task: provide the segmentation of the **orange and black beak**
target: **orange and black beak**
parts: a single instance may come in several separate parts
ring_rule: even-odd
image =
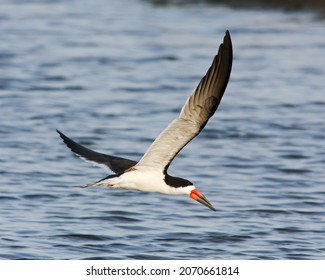
[[[203,194],[202,195],[198,189],[193,189],[195,190],[192,190],[189,196],[191,198],[194,200],[195,200],[209,208],[214,211],[216,211],[216,210]]]

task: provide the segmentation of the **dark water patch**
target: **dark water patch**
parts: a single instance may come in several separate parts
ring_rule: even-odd
[[[14,250],[22,250],[28,248],[24,246],[14,245],[13,246],[9,246],[9,249]]]
[[[122,92],[149,92],[153,90],[153,88],[143,87],[139,86],[136,86],[132,87],[120,87],[116,88],[117,91]]]
[[[113,216],[122,216],[124,217],[129,216],[127,217],[134,216],[139,216],[140,214],[136,212],[132,212],[120,210],[112,210],[110,211],[103,211],[103,214],[105,214]]]
[[[110,252],[114,252],[114,248],[109,243],[107,244],[99,243],[101,244],[91,244],[85,243],[83,246],[86,248],[91,249],[95,251],[99,251],[99,252],[101,251],[109,253]]]
[[[287,154],[283,154],[279,156],[286,159],[291,159],[295,160],[306,159],[310,158],[309,156],[304,154],[298,153],[285,153]]]
[[[13,260],[18,259],[19,254],[11,253],[0,253],[0,259],[5,260]]]
[[[115,257],[119,255],[119,254],[115,247],[110,244],[105,244],[102,242],[98,243],[100,244],[83,244],[81,250],[79,248],[73,247],[72,249],[72,246],[65,248],[68,250],[73,250],[77,252],[80,250],[80,254],[77,255],[76,259],[80,259],[84,260],[91,259],[97,260],[96,259],[100,260],[101,259],[118,259]]]
[[[7,53],[3,52],[5,53],[0,53],[0,66],[3,67],[7,66],[12,60],[15,56],[15,54],[14,53],[6,52]]]
[[[17,230],[16,233],[20,235],[24,236],[28,237],[26,236],[31,236],[38,233],[38,231],[36,230],[24,229],[26,230]]]
[[[202,244],[222,244],[228,242],[230,243],[235,242],[243,242],[252,238],[252,236],[248,235],[234,235],[216,232],[212,232],[210,233],[204,233],[200,238],[201,245]],[[188,232],[186,233],[180,232],[178,233],[174,233],[166,234],[166,235],[162,237],[162,236],[155,238],[156,241],[160,241],[165,243],[176,241],[182,243],[191,244],[196,244],[198,237],[196,234],[192,234]]]
[[[284,178],[280,176],[274,174],[267,176],[263,175],[262,178],[265,182],[270,182],[271,184],[266,183],[262,186],[269,187],[277,187],[285,185],[289,185],[292,184],[292,180],[288,178]],[[277,166],[269,165],[264,165],[264,168],[267,169],[273,170],[277,170]]]
[[[85,90],[87,89],[83,86],[79,85],[67,85],[69,86],[65,86],[63,89],[63,90],[70,91],[80,91]]]
[[[293,207],[297,209],[306,209],[307,207],[309,208],[312,206],[317,206],[317,198],[307,193],[296,194],[294,193],[284,193],[283,196],[285,198],[290,199],[290,202],[284,203],[283,206],[286,207]],[[316,204],[312,204],[312,203],[314,200]]]
[[[135,62],[140,63],[156,62],[163,61],[176,61],[180,58],[174,55],[164,55],[162,56],[147,57],[136,60]]]
[[[286,227],[276,228],[274,229],[280,233],[288,233],[292,234],[295,233],[299,233],[306,232],[306,230],[293,226],[290,226]]]
[[[42,68],[53,68],[57,67],[61,65],[61,62],[40,62],[39,67]]]
[[[288,103],[284,103],[280,104],[276,104],[269,107],[273,109],[281,108],[281,107],[290,109],[303,107],[304,106],[300,104]]]
[[[32,86],[25,89],[26,91],[30,91],[37,92],[35,91],[42,92],[47,92],[52,91],[50,92],[63,91],[78,91],[85,90],[85,87],[84,87],[80,85],[70,85],[68,86]]]
[[[315,207],[319,206],[321,207],[325,206],[325,201],[320,202],[318,201],[312,201],[304,200],[306,201],[302,202],[308,206],[317,206]],[[315,199],[317,198],[309,197],[309,199]]]
[[[315,217],[319,215],[319,216],[323,216],[325,213],[325,211],[320,211],[304,210],[292,210],[293,213],[296,213],[302,215],[310,216]]]
[[[54,75],[52,76],[44,76],[42,79],[46,81],[50,81],[63,82],[67,80],[67,77],[59,75]]]
[[[160,256],[159,251],[157,254],[153,254],[143,253],[142,254],[138,253],[127,255],[127,259],[142,260],[162,260],[169,259],[163,256]]]
[[[74,193],[70,193],[66,195],[69,197],[76,198],[83,197],[87,194],[76,192]],[[74,187],[76,186],[63,186],[63,188],[69,187],[72,188],[80,189],[80,187],[78,186]]]
[[[15,243],[20,242],[18,240],[10,238],[6,238],[4,237],[0,239],[6,242],[10,242]]]
[[[131,223],[140,222],[141,220],[142,219],[137,219],[128,217],[126,216],[113,215],[111,216],[96,216],[82,217],[79,219],[86,220],[96,220],[108,222],[114,222]]]
[[[69,61],[71,63],[86,64],[91,63],[95,63],[101,65],[114,65],[122,63],[123,59],[124,58],[120,58],[120,60],[112,57],[102,56],[97,56],[88,55],[84,56],[81,56],[70,58]]]
[[[322,69],[315,67],[308,66],[306,67],[301,67],[299,70],[304,73],[310,75],[317,75],[322,76],[324,75],[324,71]]]
[[[298,168],[279,168],[278,171],[288,174],[302,174],[311,173],[312,171],[313,170]]]
[[[68,215],[70,214],[64,215],[60,215],[63,213],[59,212],[59,214],[56,212],[54,213],[50,211],[47,212],[49,220],[50,218],[50,223],[57,223],[55,222],[60,221],[64,222],[64,220],[77,221],[80,219],[75,217],[73,216]]]
[[[311,105],[320,106],[322,107],[325,106],[325,101],[321,100],[317,100],[317,101],[310,102]]]
[[[295,249],[297,242],[296,240],[285,239],[283,240],[270,240],[269,242],[272,244],[276,245],[281,251],[286,252],[286,253],[291,251]]]
[[[132,225],[117,225],[117,227],[127,230],[137,231],[141,232],[145,232],[151,228],[149,227],[144,226]]]
[[[48,114],[50,113],[43,113],[45,114],[40,114],[34,115],[29,118],[31,120],[39,120],[44,121],[49,117],[53,118],[54,119],[63,119],[65,118],[65,114],[63,113],[54,113]]]
[[[26,91],[39,91],[43,92],[44,90],[44,92],[53,91],[60,91],[64,88],[57,86],[32,86],[27,88],[26,87]]]
[[[0,129],[0,134],[7,135],[10,133],[15,132],[12,127],[12,126],[4,124],[1,124]],[[1,169],[0,172],[3,172]],[[0,159],[3,160],[5,159]]]
[[[179,88],[170,86],[168,85],[160,85],[155,87],[151,86],[138,86],[134,85],[136,86],[131,86],[117,87],[115,90],[122,93],[126,92],[133,93],[148,93],[163,92],[167,92],[179,90]],[[141,103],[141,100],[136,101],[140,103]],[[123,103],[128,102],[130,101],[123,101]],[[141,112],[142,111],[139,111],[139,115]],[[166,109],[163,110],[166,111]]]
[[[27,81],[23,79],[8,77],[10,78],[0,78],[0,89],[3,90],[12,90],[17,89],[15,90],[23,89],[26,87]]]
[[[287,215],[291,213],[292,213],[291,210],[272,209],[250,209],[246,211],[248,211],[254,213],[260,214],[268,216],[275,215]],[[272,207],[275,208],[275,207],[276,206]]]
[[[250,235],[239,235],[235,234],[235,235],[223,233],[208,233],[210,234],[205,234],[204,237],[205,242],[214,244],[233,243],[233,242],[237,243],[244,242],[248,240],[254,238]]]
[[[71,234],[67,234],[57,235],[55,237],[77,241],[108,241],[113,239],[108,236],[100,235],[90,234],[72,233]]]
[[[286,259],[295,260],[308,260],[315,259],[317,258],[313,257],[308,253],[309,254],[303,253],[288,253],[290,254],[286,254]]]
[[[117,249],[115,250],[119,249],[128,248],[132,248],[132,245],[131,245],[127,243],[112,242],[114,243],[110,243],[110,245],[111,247]]]
[[[246,253],[257,255],[252,259],[254,260],[274,260],[279,259],[275,256],[274,256],[269,252],[254,251],[250,251]]]
[[[111,256],[107,255],[107,256],[105,255],[103,256],[95,256],[83,257],[79,259],[82,260],[112,260],[112,259],[116,260],[116,258],[112,258]]]
[[[191,258],[200,259],[206,255],[210,255],[214,257],[212,258],[217,260],[218,256],[223,256],[227,254],[227,251],[223,249],[217,248],[214,246],[210,246],[208,245],[202,248],[198,242],[196,244],[190,245],[185,249],[191,252],[191,253],[193,257]]]
[[[157,91],[162,92],[166,92],[170,93],[173,92],[177,92],[183,90],[185,91],[187,89],[184,87],[175,86],[168,84],[161,84],[158,88],[157,86]],[[165,111],[174,112],[174,108],[168,108],[170,109],[164,108],[163,111]],[[177,113],[179,113],[180,109],[181,108],[177,108],[176,114]]]
[[[26,194],[28,195],[23,195],[21,196],[23,199],[39,201],[50,201],[58,199],[59,197],[55,195],[47,194]]]
[[[187,243],[193,241],[193,242],[195,241],[197,237],[195,234],[188,232],[172,232],[168,233],[165,233],[160,235],[153,240],[160,241],[168,242],[177,241],[183,243]]]
[[[232,164],[226,163],[228,164],[221,164],[221,166],[228,168],[236,169],[240,170],[241,169],[250,169],[255,167],[255,164],[249,164],[241,163],[243,164],[237,163],[230,163]]]
[[[19,200],[19,198],[14,196],[0,196],[0,201],[15,201]]]

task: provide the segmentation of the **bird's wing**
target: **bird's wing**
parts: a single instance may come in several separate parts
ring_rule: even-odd
[[[206,74],[201,80],[194,92],[188,99],[181,111],[179,117],[172,122],[156,139],[151,145],[139,162],[136,166],[150,166],[156,168],[160,168],[166,171],[171,162],[181,149],[197,135],[199,134],[218,107],[227,85],[232,67],[232,45],[229,31],[226,32],[223,42],[220,46],[218,52]]]
[[[64,142],[70,150],[76,154],[84,159],[95,163],[104,165],[117,174],[123,173],[127,169],[135,165],[138,162],[122,158],[108,155],[96,152],[81,145],[69,138],[57,129],[57,131]]]

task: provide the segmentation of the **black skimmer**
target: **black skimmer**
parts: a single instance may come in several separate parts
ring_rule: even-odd
[[[82,146],[66,136],[61,132],[57,130],[66,145],[77,155],[85,159],[98,164],[103,164],[115,173],[104,178],[95,183],[85,185],[82,187],[95,186],[103,186],[111,188],[118,188],[151,192],[157,192],[167,194],[186,194],[191,198],[199,202],[214,211],[217,211],[202,193],[195,187],[193,183],[186,179],[170,176],[167,172],[168,167],[179,152],[185,146],[195,137],[200,133],[207,123],[209,119],[216,111],[226,88],[230,75],[232,64],[232,45],[229,31],[226,31],[223,42],[219,47],[219,50],[206,74],[201,80],[193,93],[187,100],[178,117],[170,123],[168,127],[158,136],[148,149],[139,162],[119,157],[99,153]]]

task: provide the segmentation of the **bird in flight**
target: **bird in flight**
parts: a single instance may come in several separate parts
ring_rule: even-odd
[[[177,155],[192,139],[198,135],[205,126],[210,118],[216,111],[224,93],[228,82],[231,71],[233,55],[232,54],[232,44],[229,31],[226,31],[223,42],[219,47],[218,52],[206,74],[201,80],[192,94],[187,100],[180,113],[180,115],[169,124],[166,129],[161,132],[138,162],[124,158],[108,155],[91,150],[77,143],[58,130],[57,131],[68,148],[77,155],[86,160],[108,167],[114,174],[108,176],[94,183],[88,184],[82,187],[95,186],[102,186],[112,188],[117,188],[150,192],[155,192],[174,195],[179,194],[185,194],[214,211],[216,210],[203,194],[199,191],[193,183],[186,179],[171,176],[167,172],[168,168],[172,161]]]

